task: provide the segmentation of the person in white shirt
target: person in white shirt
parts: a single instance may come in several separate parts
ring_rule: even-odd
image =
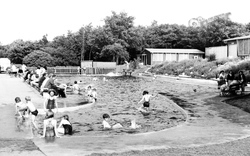
[[[27,67],[26,66],[25,64],[22,64],[22,67],[21,67],[23,71],[24,72],[25,72]]]
[[[34,127],[38,130],[38,128],[35,121],[37,114],[38,116],[38,111],[35,107],[33,103],[32,104],[30,96],[26,96],[25,98],[27,107],[30,113],[31,117],[31,121]]]
[[[74,85],[72,87],[73,93],[78,94],[80,93],[80,88],[78,83],[76,82],[78,81],[74,81]]]
[[[42,67],[41,66],[40,71],[41,77],[45,72],[46,74],[46,71],[44,67]]]
[[[13,73],[15,77],[17,77],[17,73],[18,71],[17,67],[13,64],[12,63],[11,69],[12,75]]]
[[[117,123],[111,126],[109,123],[110,117],[109,115],[105,113],[104,115],[103,113],[103,122],[102,122],[104,130],[105,129],[116,129],[124,127],[119,123]]]

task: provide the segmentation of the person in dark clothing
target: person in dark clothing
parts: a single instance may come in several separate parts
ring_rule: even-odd
[[[58,112],[57,97],[56,95],[55,97],[55,91],[53,90],[49,90],[48,94],[49,92],[49,97],[45,99],[44,104],[44,111],[46,111],[52,109],[52,110],[56,109],[56,112]]]
[[[43,74],[42,76],[39,80],[38,85],[39,91],[40,89],[40,88],[43,82],[46,78],[46,75],[48,74],[44,73]]]
[[[226,78],[226,81],[228,84],[229,87],[233,81],[234,79],[235,81],[235,76],[233,72],[231,71],[233,70],[230,70]]]
[[[238,80],[241,85],[241,89],[243,93],[245,91],[245,87],[247,84],[246,78],[243,72],[244,71],[239,71],[239,75]]]

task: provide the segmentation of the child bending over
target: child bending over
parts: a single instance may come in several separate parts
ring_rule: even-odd
[[[20,114],[18,115],[24,119],[26,118],[24,118],[26,111],[27,113],[27,105],[23,103],[22,102],[20,98],[21,97],[16,97],[15,100],[16,114]]]

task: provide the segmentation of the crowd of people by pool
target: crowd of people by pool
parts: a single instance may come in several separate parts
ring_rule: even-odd
[[[38,67],[35,69],[29,69],[24,65],[18,69],[10,72],[10,75],[15,77],[22,78],[24,82],[28,84],[37,89],[38,92],[44,97],[43,108],[45,114],[43,123],[42,132],[38,132],[40,133],[42,138],[45,137],[59,137],[66,134],[73,135],[73,128],[68,115],[66,114],[56,119],[54,113],[58,113],[58,109],[57,98],[67,98],[67,92],[69,91],[74,94],[81,96],[86,96],[89,102],[93,103],[97,102],[97,89],[89,85],[82,89],[79,85],[83,81],[74,81],[73,84],[69,83],[65,84],[57,82],[57,76],[52,73],[48,74],[45,67]],[[20,97],[15,97],[16,115],[17,113],[20,122],[25,121],[28,117],[31,122],[30,122],[33,128],[38,131],[39,129],[36,122],[36,118],[39,112],[33,103],[30,96],[26,96],[23,103]],[[136,106],[141,105],[137,110],[142,113],[146,113],[150,112],[150,100],[158,95],[152,95],[147,91],[143,91],[142,97]],[[107,112],[102,115],[103,120],[102,125],[105,130],[121,128],[126,128],[120,123],[110,124],[109,120],[111,117]],[[141,125],[136,124],[135,119],[131,119],[131,124],[129,128],[135,129],[137,128],[141,128]],[[93,78],[93,81],[98,81],[98,78]],[[103,81],[108,81],[104,76]]]

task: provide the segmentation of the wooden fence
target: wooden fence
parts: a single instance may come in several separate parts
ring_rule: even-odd
[[[111,72],[116,72],[116,68],[95,68],[91,67],[81,68],[78,66],[57,66],[55,67],[47,67],[47,73],[62,74],[85,74],[89,75],[96,74],[107,74]],[[27,67],[27,69],[35,71],[38,68],[34,67]]]
[[[114,72],[116,70],[113,68],[109,68],[111,69],[105,68],[93,68],[89,67],[85,68],[75,67],[48,67],[47,71],[48,73],[63,74],[89,74],[87,75],[92,74],[106,74],[110,72]]]

